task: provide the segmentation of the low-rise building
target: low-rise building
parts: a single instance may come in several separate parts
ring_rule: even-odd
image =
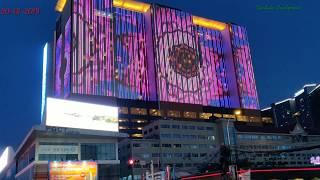
[[[34,126],[30,131],[16,152],[14,161],[10,167],[16,166],[15,171],[10,173],[10,176],[6,176],[7,179],[15,179],[19,180],[30,179],[48,179],[49,171],[49,162],[87,162],[92,161],[97,164],[97,175],[98,179],[119,179],[120,173],[119,167],[120,163],[118,156],[118,139],[127,137],[127,135],[121,133],[115,132],[88,130],[56,127]],[[12,168],[8,168],[9,172]],[[5,175],[8,172],[4,172]]]

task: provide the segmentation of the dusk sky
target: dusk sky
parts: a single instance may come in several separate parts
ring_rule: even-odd
[[[154,2],[183,10],[196,15],[225,22],[232,22],[246,27],[248,33],[261,109],[274,102],[290,97],[306,83],[320,83],[319,71],[320,61],[319,55],[320,49],[320,25],[319,21],[320,13],[319,9],[320,5],[320,0],[151,0],[143,0],[147,2]],[[42,64],[42,52],[45,42],[52,40],[55,27],[55,21],[58,15],[54,10],[56,0],[0,0],[0,13],[2,8],[40,8],[40,15],[6,15],[0,14],[0,103],[1,124],[0,129],[0,151],[4,146],[11,145],[16,149],[33,125],[40,123],[41,88]],[[280,6],[295,8],[290,10],[276,8]],[[270,9],[262,9],[268,7]]]

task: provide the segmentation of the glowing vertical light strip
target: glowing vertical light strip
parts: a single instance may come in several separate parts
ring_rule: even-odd
[[[0,157],[0,173],[2,172],[5,167],[6,167],[8,163],[9,149],[7,146],[6,148]]]
[[[43,67],[42,71],[43,69],[42,76],[42,90],[41,107],[41,123],[43,119],[43,117],[45,104],[46,94],[46,87],[47,65],[47,59],[48,47],[48,43],[46,43],[43,50]]]

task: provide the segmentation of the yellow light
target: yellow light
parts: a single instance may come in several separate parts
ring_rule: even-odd
[[[236,115],[241,115],[241,110],[237,110],[233,113]]]
[[[150,4],[148,4],[140,2],[129,0],[114,0],[113,3],[114,6],[117,7],[126,9],[139,12],[143,12],[143,13],[148,11],[150,8]]]
[[[201,26],[212,29],[220,30],[221,31],[225,29],[227,25],[224,23],[217,21],[204,18],[195,16],[191,17],[193,18],[193,24]]]
[[[58,0],[56,5],[55,10],[59,12],[62,12],[66,4],[67,0]]]

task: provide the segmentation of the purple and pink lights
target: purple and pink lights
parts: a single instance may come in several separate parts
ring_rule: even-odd
[[[71,69],[72,78],[71,87],[71,93],[79,94],[109,96],[126,99],[197,104],[207,106],[258,109],[259,107],[249,46],[245,29],[239,26],[233,25],[223,30],[211,29],[194,24],[192,15],[175,9],[154,5],[146,12],[137,12],[111,6],[112,0],[97,1],[93,0],[74,0],[72,15],[72,37],[68,36],[70,30],[68,21],[65,29],[64,46],[60,36],[57,41],[56,52],[56,69],[62,69],[61,58],[66,60],[66,69]],[[70,71],[66,70],[63,78],[57,70],[56,75],[56,83],[55,87],[56,95],[69,94]],[[232,46],[231,50],[226,50],[226,41]],[[230,64],[234,65],[234,73],[229,71]],[[70,57],[70,44],[72,44],[71,49],[72,57]],[[230,36],[223,32],[230,32]],[[68,67],[72,61],[72,67]],[[61,54],[64,48],[65,53]]]

